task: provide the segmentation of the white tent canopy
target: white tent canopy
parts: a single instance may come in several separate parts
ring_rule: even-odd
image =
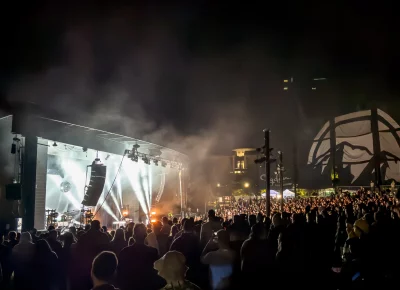
[[[291,190],[285,189],[287,190],[284,190],[283,194],[284,198],[288,198],[295,197],[295,193],[290,191]],[[270,190],[270,195],[271,197],[275,197],[277,196],[281,194],[279,192],[274,190]],[[266,193],[262,193],[262,197],[265,197],[266,195]]]
[[[280,194],[279,193],[279,192],[274,190],[270,190],[270,195],[271,197],[275,197]],[[266,195],[265,191],[263,194],[262,192],[262,197],[265,197]]]
[[[288,198],[295,197],[295,193],[287,189],[285,191],[284,189],[283,195],[285,198],[290,197]]]

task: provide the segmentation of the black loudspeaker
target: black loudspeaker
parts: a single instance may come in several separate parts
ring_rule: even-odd
[[[91,175],[89,184],[85,193],[84,198],[82,202],[82,205],[87,206],[96,206],[104,187],[106,174],[106,166],[102,164],[95,164],[91,165]]]
[[[5,186],[6,192],[6,199],[9,200],[21,200],[22,187],[20,183],[13,183]]]

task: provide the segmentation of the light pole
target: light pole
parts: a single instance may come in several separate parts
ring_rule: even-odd
[[[280,190],[281,197],[280,202],[280,208],[282,213],[283,211],[284,204],[283,193],[283,185],[284,187],[283,178],[283,174],[284,170],[283,163],[283,153],[282,151],[278,151],[279,157],[278,172],[279,172]]]
[[[269,129],[264,129],[264,137],[265,145],[264,143],[265,149],[264,147],[265,161],[265,167],[266,181],[265,179],[266,185],[266,215],[269,219],[270,217],[270,143],[270,139],[269,133],[270,133]]]
[[[265,163],[265,177],[266,199],[266,215],[269,219],[271,210],[270,207],[270,163],[276,161],[276,159],[272,158],[271,160],[270,156],[270,152],[274,149],[273,148],[269,148],[270,144],[270,137],[269,133],[270,133],[269,129],[265,129],[263,130],[264,134],[264,146],[261,148],[257,148],[258,153],[259,152],[263,152],[264,156],[253,161],[257,164],[260,164]]]

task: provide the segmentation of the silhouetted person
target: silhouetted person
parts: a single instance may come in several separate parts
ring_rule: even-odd
[[[223,228],[222,227],[220,220],[215,215],[215,211],[211,209],[210,211],[209,209],[208,216],[209,220],[207,223],[203,224],[201,228],[200,239],[201,246],[204,247],[213,236],[213,233],[218,231]]]
[[[183,226],[184,231],[181,236],[174,240],[170,248],[170,251],[177,251],[181,253],[185,256],[187,266],[189,267],[188,273],[186,275],[189,280],[198,282],[197,275],[199,271],[201,250],[199,241],[198,237],[194,233],[194,222],[190,219],[185,222]]]
[[[144,244],[145,239],[147,235],[147,231],[144,224],[136,224],[134,228],[133,236],[135,240],[134,244],[125,248],[120,252],[118,268],[118,286],[123,290],[128,290],[132,289],[139,290],[155,290],[159,289],[165,285],[165,281],[159,277],[153,267],[154,262],[158,259],[158,255],[157,250]]]
[[[36,289],[47,290],[58,289],[59,279],[61,276],[58,258],[55,252],[51,248],[46,240],[38,240],[36,244],[36,250],[33,261],[33,268],[31,269],[33,277],[34,284]]]
[[[113,252],[104,251],[94,258],[92,265],[91,273],[91,277],[93,282],[93,286],[92,290],[114,290],[116,289],[111,283],[115,277],[115,275],[118,263],[118,260],[116,256]]]
[[[61,256],[62,246],[60,242],[57,239],[58,234],[56,230],[51,230],[49,233],[48,238],[46,239],[52,250],[53,251],[58,255],[56,256]]]
[[[61,276],[62,281],[62,285],[63,289],[66,289],[67,282],[70,277],[71,268],[75,266],[71,263],[72,259],[73,249],[74,241],[74,237],[72,233],[68,232],[63,235],[64,242],[63,246],[59,259],[62,277]]]
[[[78,238],[76,249],[73,259],[73,264],[76,265],[74,268],[72,288],[77,289],[86,289],[91,288],[91,283],[90,275],[91,265],[94,258],[101,252],[109,248],[109,240],[107,235],[100,231],[100,222],[97,220],[93,220],[88,231]]]
[[[202,256],[202,262],[210,267],[211,279],[211,285],[212,289],[228,289],[231,285],[231,280],[233,272],[235,259],[235,252],[230,248],[229,237],[229,233],[224,230],[218,230],[216,237],[216,241],[212,237],[207,244],[203,251]],[[214,251],[211,251],[217,247],[218,249]]]
[[[125,232],[121,229],[117,229],[115,233],[114,237],[110,243],[110,250],[112,251],[118,256],[122,249],[128,246],[128,242],[125,239]]]
[[[35,288],[32,282],[32,264],[36,249],[35,244],[33,244],[31,236],[29,232],[24,232],[21,236],[20,242],[12,250],[12,262],[14,266],[14,284],[16,289],[26,290]]]
[[[18,244],[17,235],[18,234],[14,231],[10,231],[8,234],[8,240],[3,243],[8,247],[12,249],[14,246]]]
[[[12,248],[9,247],[3,244],[3,236],[0,236],[0,265],[2,269],[2,275],[0,283],[0,289],[5,289],[8,284],[9,284],[11,276],[13,271],[11,257]]]

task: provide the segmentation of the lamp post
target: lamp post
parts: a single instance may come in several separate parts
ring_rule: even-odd
[[[280,208],[282,213],[283,211],[284,204],[283,193],[283,185],[284,187],[283,178],[283,174],[284,170],[283,163],[283,153],[282,151],[278,151],[279,157],[278,172],[279,172],[280,190],[281,197],[280,202]]]
[[[264,146],[261,148],[257,148],[258,153],[259,152],[263,152],[264,157],[254,160],[255,164],[260,164],[265,163],[265,177],[266,199],[266,216],[270,218],[270,211],[271,213],[270,204],[270,163],[276,161],[276,159],[272,158],[270,158],[270,153],[273,149],[274,148],[269,148],[270,144],[270,139],[269,133],[270,133],[269,129],[265,129],[263,130],[264,134]],[[262,174],[261,178],[262,180]]]
[[[266,186],[266,215],[269,219],[270,217],[270,168],[270,144],[269,133],[270,133],[269,129],[264,129],[264,137],[265,145],[264,143],[265,164],[265,168],[266,180],[265,178]]]

